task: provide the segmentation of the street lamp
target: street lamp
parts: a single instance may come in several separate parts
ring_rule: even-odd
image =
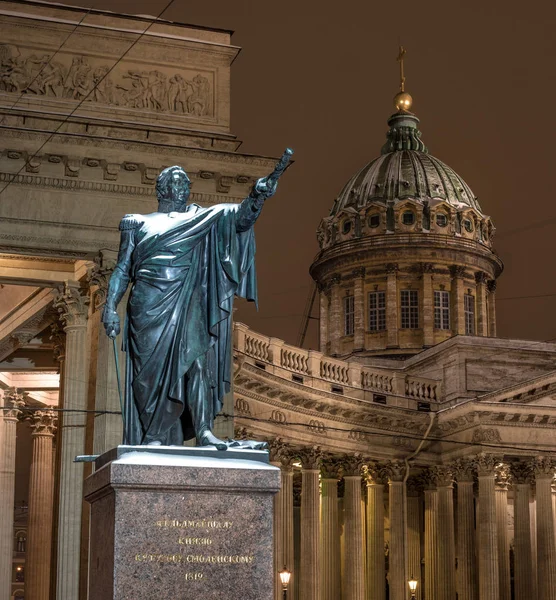
[[[411,600],[415,600],[416,596],[416,591],[418,583],[416,579],[415,580],[413,576],[411,576],[411,578],[408,582],[409,587],[411,594]]]
[[[284,566],[283,570],[279,572],[279,574],[283,588],[283,600],[287,600],[287,590],[288,586],[291,576],[291,572]]]

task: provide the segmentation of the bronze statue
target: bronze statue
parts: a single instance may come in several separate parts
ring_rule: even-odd
[[[279,177],[288,165],[292,151],[287,149],[273,173],[257,181],[248,197],[239,204],[221,204],[206,208],[193,203],[187,204],[190,192],[190,179],[179,165],[163,169],[157,180],[158,213],[125,215],[120,224],[121,240],[117,263],[110,281],[102,319],[107,335],[113,338],[120,333],[120,323],[116,308],[130,283],[131,287],[123,333],[123,347],[126,352],[126,376],[124,414],[124,443],[134,445],[182,445],[184,440],[196,438],[198,446],[214,446],[221,450],[238,443],[218,439],[212,432],[215,416],[221,411],[224,394],[230,390],[232,309],[234,294],[256,302],[255,245],[253,227],[265,201],[275,193]]]

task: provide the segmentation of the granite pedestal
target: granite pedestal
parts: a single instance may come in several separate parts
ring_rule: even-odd
[[[89,600],[152,600],[162,598],[166,600],[272,600],[275,576],[273,558],[273,497],[280,487],[280,470],[268,464],[268,453],[259,451],[229,450],[225,452],[207,449],[164,447],[121,447],[97,459],[97,469],[85,482],[85,498],[91,505],[91,527],[89,589]]]

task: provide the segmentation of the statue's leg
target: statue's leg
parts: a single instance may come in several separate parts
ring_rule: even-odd
[[[187,404],[191,415],[198,446],[214,446],[219,450],[227,450],[227,444],[222,440],[213,435],[212,430],[214,418],[212,406],[212,392],[210,383],[211,379],[205,354],[194,362],[187,374]]]

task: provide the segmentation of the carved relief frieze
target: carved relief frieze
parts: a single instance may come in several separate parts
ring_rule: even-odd
[[[10,44],[0,44],[0,91],[32,97],[48,97],[59,100],[90,102],[108,106],[171,113],[198,118],[210,118],[214,116],[214,78],[211,72],[186,68],[178,72],[164,72],[158,69],[146,69],[145,65],[124,61],[116,66],[96,57],[78,56],[63,52],[57,52],[55,57],[48,51],[42,54],[34,50]]]

